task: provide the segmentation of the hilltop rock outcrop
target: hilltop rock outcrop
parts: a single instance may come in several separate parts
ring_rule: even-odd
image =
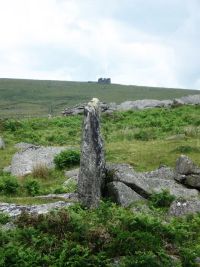
[[[86,206],[90,208],[97,207],[99,203],[102,193],[102,189],[104,184],[105,176],[105,164],[103,143],[100,132],[100,107],[98,99],[94,98],[87,105],[84,110],[84,121],[83,126],[82,145],[81,154],[79,175],[78,184],[78,192],[80,201]]]
[[[182,105],[200,105],[200,94],[198,95],[191,95],[182,97],[178,99],[168,100],[161,100],[147,99],[131,101],[127,101],[120,103],[122,104],[110,103],[108,104],[104,103],[100,103],[100,107],[102,112],[109,113],[113,113],[111,112],[116,111],[141,110],[151,108],[163,108],[161,107],[167,108],[174,107]],[[66,108],[62,113],[65,116],[72,115],[83,114],[85,104],[79,104],[73,107]]]

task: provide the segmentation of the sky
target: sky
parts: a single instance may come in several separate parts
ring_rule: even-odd
[[[15,78],[80,81],[95,81],[100,77],[110,77],[113,83],[181,88],[200,89],[200,0],[0,0],[0,78]]]

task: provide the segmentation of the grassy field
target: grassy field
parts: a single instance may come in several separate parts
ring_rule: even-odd
[[[54,81],[49,81],[14,79],[0,79],[0,117],[11,117],[34,116],[47,116],[47,114],[60,114],[65,107],[84,102],[89,100],[93,97],[98,97],[101,101],[110,102],[115,102],[119,103],[127,100],[146,99],[144,98],[153,99],[170,99],[187,95],[200,93],[198,90],[192,90],[176,89],[162,88],[138,86],[128,86],[116,84],[106,85],[101,85],[96,83],[80,82]]]
[[[80,267],[84,266],[115,267],[118,260],[118,267],[199,267],[195,260],[200,254],[200,214],[190,215],[185,218],[171,218],[167,215],[168,207],[157,207],[151,198],[148,202],[139,202],[128,208],[120,207],[106,200],[102,201],[99,208],[90,210],[82,207],[78,204],[69,208],[43,215],[28,215],[23,213],[15,222],[16,228],[6,231],[1,227],[10,220],[6,215],[0,213],[0,267],[29,266],[65,266]],[[102,119],[102,130],[105,146],[107,162],[122,162],[131,164],[138,171],[152,170],[162,164],[174,167],[176,159],[180,154],[185,154],[192,158],[196,164],[200,165],[200,106],[183,106],[178,108],[164,109],[154,109],[139,111],[117,112],[109,115],[103,114]],[[66,180],[63,170],[43,170],[42,177],[34,174],[18,178],[3,174],[2,169],[9,164],[15,151],[14,145],[19,142],[27,142],[42,145],[70,145],[80,148],[82,116],[69,117],[37,118],[15,119],[0,119],[0,134],[6,141],[6,150],[0,150],[0,202],[5,202],[23,204],[40,204],[48,202],[43,199],[33,197],[41,194],[56,193],[63,193],[62,183]],[[64,189],[68,192],[73,192],[76,187]],[[47,201],[54,202],[55,198]]]

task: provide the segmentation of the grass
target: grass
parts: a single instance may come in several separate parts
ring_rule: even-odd
[[[136,213],[137,203],[133,207],[123,208],[109,202],[102,201],[99,208],[92,210],[86,209],[77,204],[66,210],[61,210],[44,215],[29,215],[23,213],[16,223],[16,228],[6,232],[0,228],[0,266],[69,266],[78,267],[84,266],[115,267],[114,261],[118,260],[120,267],[130,266],[141,267],[197,267],[195,260],[200,254],[200,214],[191,215],[184,218],[170,218],[167,214],[168,205],[172,201],[172,197],[166,192],[154,196],[147,206],[140,203],[140,211]],[[107,161],[129,163],[138,171],[152,170],[163,164],[173,167],[178,156],[183,153],[193,159],[196,164],[200,165],[200,106],[185,106],[172,109],[155,109],[129,112],[119,112],[102,116],[102,131],[105,142],[106,157]],[[60,145],[80,147],[81,135],[82,115],[73,117],[56,117],[51,119],[43,118],[15,119],[0,120],[0,134],[6,141],[6,150],[0,150],[0,170],[10,163],[13,154],[16,150],[13,146],[19,142],[28,142],[41,145]],[[40,193],[62,192],[62,185],[66,178],[63,171],[58,170],[46,171],[46,169],[38,167],[34,173],[34,178],[40,186]],[[29,196],[24,186],[29,179],[33,179],[32,175],[18,178],[19,191],[12,195],[0,194],[0,202],[23,204],[40,204],[53,202],[61,199],[43,199]],[[8,220],[0,212],[0,224],[5,224]],[[3,175],[1,172],[0,181]]]
[[[20,205],[37,205],[42,204],[53,203],[59,201],[65,201],[64,199],[60,198],[47,198],[49,199],[34,197],[20,197],[4,196],[0,196],[0,202],[7,203],[14,203]]]
[[[147,98],[156,99],[166,99],[179,98],[179,97],[191,94],[199,94],[198,90],[177,89],[152,87],[138,86],[133,85],[129,86],[116,84],[107,85],[103,85],[95,83],[80,82],[58,81],[22,80],[24,79],[0,79],[0,117],[6,117],[41,116],[47,116],[47,114],[54,114],[52,115],[60,114],[65,107],[88,101],[93,97],[97,97],[102,101],[120,103],[127,100],[134,100]]]

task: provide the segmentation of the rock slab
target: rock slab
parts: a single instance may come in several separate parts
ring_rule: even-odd
[[[80,169],[78,179],[78,190],[79,198],[82,204],[89,208],[94,208],[98,206],[102,193],[102,189],[104,185],[105,175],[105,161],[104,156],[103,141],[101,137],[100,130],[100,115],[99,100],[95,98],[90,101],[85,108],[84,113],[83,133],[82,138],[82,143],[80,165]]]
[[[29,145],[26,144],[26,146],[21,148],[20,146],[21,150],[14,155],[12,159],[11,164],[10,171],[12,175],[19,176],[23,176],[31,173],[35,167],[40,166],[44,166],[50,169],[55,167],[54,162],[54,157],[62,151],[68,149],[65,147],[45,147],[41,146]]]

